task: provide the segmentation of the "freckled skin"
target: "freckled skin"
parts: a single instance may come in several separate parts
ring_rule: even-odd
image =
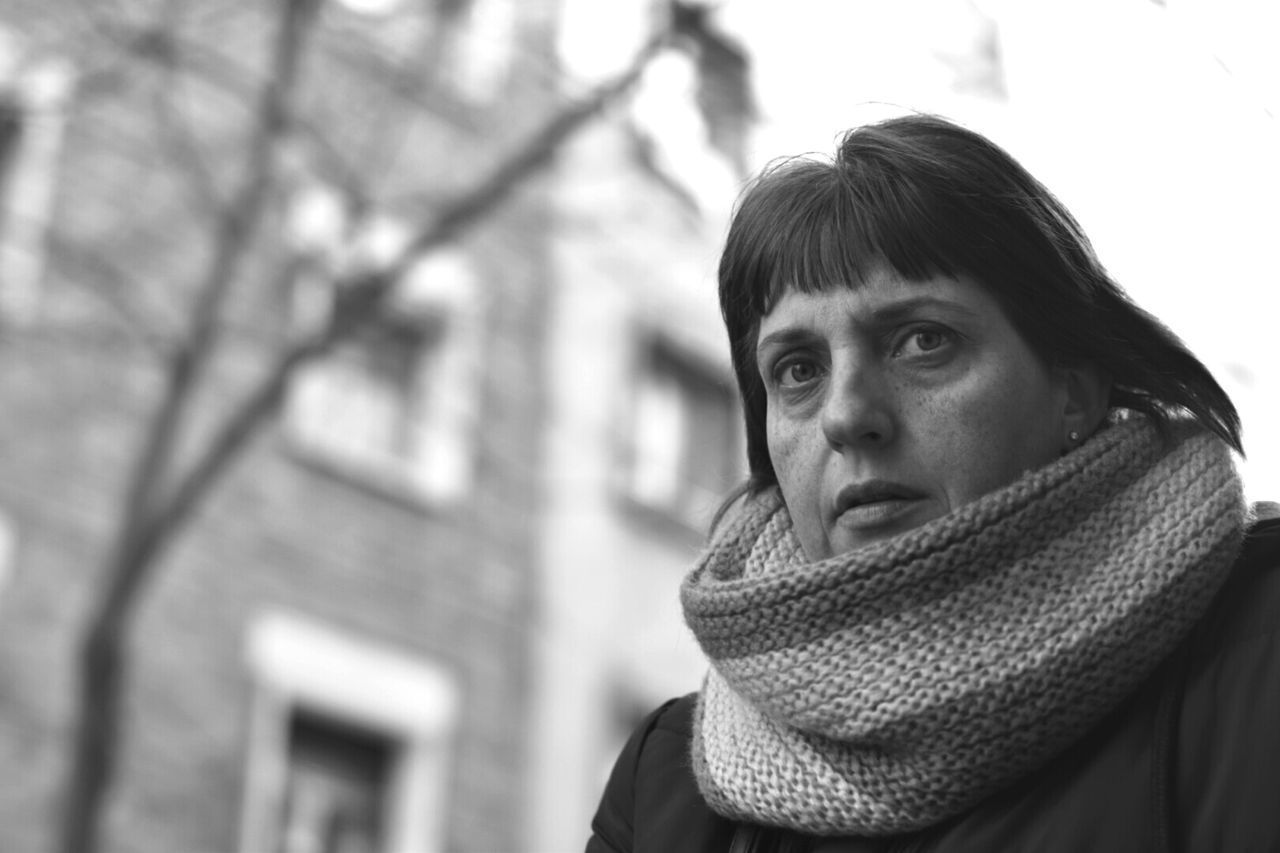
[[[770,455],[801,544],[809,560],[823,559],[911,529],[1004,485],[1061,455],[1071,429],[1088,428],[1071,371],[1046,365],[1020,337],[993,297],[973,279],[938,277],[921,282],[905,281],[890,270],[880,270],[858,286],[807,294],[788,290],[761,323],[756,357],[768,398],[766,430]],[[892,482],[908,494],[839,514],[836,505],[841,489],[872,480]]]

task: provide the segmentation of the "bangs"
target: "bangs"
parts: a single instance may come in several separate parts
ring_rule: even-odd
[[[748,304],[741,306],[757,319],[768,313],[786,289],[810,292],[860,286],[871,272],[886,265],[905,280],[918,281],[938,275],[953,276],[970,269],[974,260],[964,246],[974,244],[967,239],[964,213],[902,178],[890,181],[881,170],[848,163],[837,166],[812,160],[790,160],[765,172],[737,215],[738,246],[726,247],[725,261],[733,260],[722,270]]]

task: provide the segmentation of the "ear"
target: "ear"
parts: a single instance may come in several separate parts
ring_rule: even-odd
[[[1065,399],[1063,413],[1063,436],[1064,450],[1068,450],[1077,445],[1097,430],[1107,416],[1112,385],[1111,377],[1097,365],[1092,362],[1060,367],[1065,381]],[[1068,437],[1075,432],[1079,438],[1073,441]]]

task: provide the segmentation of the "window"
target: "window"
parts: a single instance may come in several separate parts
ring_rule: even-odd
[[[384,736],[304,711],[294,711],[289,725],[287,771],[280,853],[375,853],[383,848],[385,835],[384,818],[386,797],[394,751],[394,742]]]
[[[3,66],[15,62],[15,57],[5,53],[9,40],[0,38],[0,315],[10,322],[30,321],[36,310],[45,260],[46,234],[52,211],[56,175],[66,118],[65,106],[73,82],[70,68],[64,63],[52,60],[30,63],[18,70],[7,74]]]
[[[259,616],[248,637],[248,657],[255,684],[254,710],[249,742],[240,848],[243,853],[428,853],[443,849],[449,747],[457,711],[457,689],[451,676],[432,663],[292,614],[279,612]]]
[[[696,529],[704,529],[716,507],[741,474],[738,434],[740,430],[738,408],[732,386],[717,370],[702,364],[665,341],[658,341],[645,346],[634,398],[627,489],[631,498],[642,506],[658,511]]]
[[[291,384],[285,426],[292,441],[307,456],[380,489],[430,502],[448,502],[464,495],[472,483],[474,428],[480,390],[480,344],[477,286],[469,261],[458,251],[439,251],[422,259],[405,278],[380,315],[325,357],[302,369]],[[333,306],[331,281],[319,274],[304,274],[295,286],[294,318],[301,325],[315,324]]]

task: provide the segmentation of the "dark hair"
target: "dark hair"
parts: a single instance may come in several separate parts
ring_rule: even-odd
[[[751,493],[777,482],[765,439],[766,399],[755,356],[759,323],[787,287],[807,292],[857,284],[875,266],[886,264],[907,280],[967,274],[988,288],[1029,346],[1048,364],[1097,364],[1113,381],[1109,404],[1147,413],[1164,429],[1173,412],[1186,412],[1241,453],[1240,420],[1230,399],[1206,368],[1166,326],[1134,303],[1103,269],[1083,231],[1063,205],[1005,151],[980,135],[935,116],[913,114],[854,129],[843,136],[833,162],[794,157],[767,168],[739,199],[719,266],[719,296],[744,407]]]

